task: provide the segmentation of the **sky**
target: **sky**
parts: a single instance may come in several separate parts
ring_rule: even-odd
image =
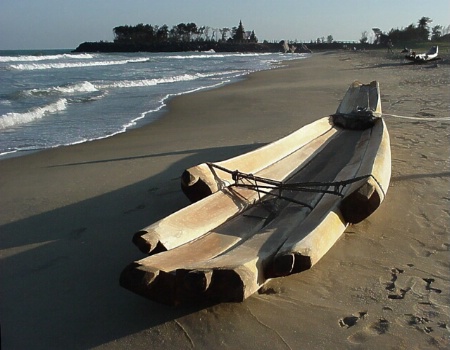
[[[376,27],[387,33],[393,28],[404,28],[412,23],[417,24],[420,18],[427,17],[432,19],[431,27],[438,25],[446,27],[450,25],[450,0],[375,0],[369,1],[351,0],[168,0],[0,0],[0,50],[33,49],[74,49],[81,43],[87,41],[113,41],[113,27],[124,25],[136,25],[140,23],[160,26],[166,24],[169,28],[180,23],[194,23],[198,26],[208,26],[214,28],[237,27],[241,19],[246,31],[253,30],[260,41],[266,40],[271,41],[289,40],[307,43],[318,38],[332,36],[335,41],[359,41],[364,31],[371,33],[371,28]]]

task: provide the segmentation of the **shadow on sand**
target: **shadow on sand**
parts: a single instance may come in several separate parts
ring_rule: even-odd
[[[428,174],[424,173],[418,174],[409,174],[405,175],[395,176],[391,178],[391,182],[398,182],[417,179],[431,178],[446,177],[450,177],[450,172],[442,172],[440,173],[434,173]]]
[[[162,172],[145,180],[93,198],[1,226],[0,231],[2,266],[2,279],[1,288],[2,342],[4,348],[27,349],[47,349],[51,348],[68,349],[96,347],[142,331],[151,332],[151,328],[205,308],[209,305],[185,306],[181,308],[173,308],[157,304],[119,287],[119,276],[123,268],[131,262],[145,256],[130,242],[134,232],[189,204],[180,189],[179,177],[183,169],[205,161],[214,161],[231,157],[258,148],[262,144],[254,144],[220,148],[189,150],[176,154],[190,154]],[[92,163],[115,162],[139,158],[157,157],[163,154],[148,154],[137,157],[110,159],[100,159],[89,162],[55,165],[66,167],[88,166]]]

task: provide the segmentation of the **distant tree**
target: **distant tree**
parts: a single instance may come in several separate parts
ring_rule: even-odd
[[[368,33],[369,32],[366,31],[362,32],[360,42],[362,44],[366,44],[368,41]]]
[[[211,36],[211,41],[218,41],[218,33],[220,33],[220,32],[219,28],[211,28],[212,33]]]
[[[170,29],[169,34],[169,39],[173,41],[177,41],[180,40],[179,35],[178,26],[174,26]]]
[[[211,28],[209,26],[205,26],[204,28],[204,32],[205,40],[209,41],[210,39],[209,33],[210,33]]]
[[[149,24],[145,25],[141,23],[136,26],[135,29],[134,37],[134,41],[140,43],[147,43],[153,41],[154,37],[154,30],[153,26]]]
[[[158,41],[162,42],[167,40],[169,36],[169,31],[168,26],[164,24],[164,25],[158,28],[156,33],[157,39]]]
[[[257,43],[258,41],[258,40],[254,32],[255,31],[252,31],[250,36],[249,41],[253,43]]]
[[[445,35],[450,34],[450,25],[448,25],[448,26],[442,29],[442,35]]]
[[[421,28],[428,28],[428,24],[432,22],[432,21],[433,20],[428,17],[421,17],[423,18],[419,19],[418,23],[418,27]]]
[[[241,20],[238,27],[237,27],[235,32],[233,36],[233,41],[236,42],[240,42],[244,41],[244,39],[245,31]]]
[[[115,42],[131,42],[143,44],[153,41],[155,38],[154,33],[154,29],[152,25],[145,25],[141,23],[135,26],[119,26],[114,28],[113,30],[115,38],[114,39]]]
[[[188,28],[186,24],[185,23],[181,23],[176,26],[176,32],[178,40],[185,41],[189,41],[188,38]]]
[[[185,31],[186,29],[186,41],[190,41],[192,37],[193,36],[198,34],[198,32],[197,25],[194,23],[188,23],[186,26]]]
[[[442,35],[442,26],[438,25],[437,25],[432,28],[432,33],[431,40],[438,40]]]
[[[127,25],[125,26],[120,26],[113,28],[114,37],[114,41],[117,42],[122,42],[126,41],[131,40],[131,31],[129,26]]]
[[[183,41],[187,42],[191,40],[191,35],[197,31],[197,26],[193,23],[184,24],[186,23],[181,23],[176,26],[172,27],[171,34],[176,40]]]
[[[226,41],[226,36],[229,31],[230,33],[230,28],[225,27],[221,29],[219,29],[219,31],[221,34],[221,39],[222,41]]]
[[[327,39],[327,43],[331,44],[333,41],[334,40],[332,35],[328,35]]]
[[[432,20],[428,17],[422,17],[418,22],[419,37],[421,41],[426,41],[429,39],[430,33],[428,24],[432,22]]]
[[[204,40],[205,26],[202,26],[198,28],[198,36],[199,34],[198,40]]]

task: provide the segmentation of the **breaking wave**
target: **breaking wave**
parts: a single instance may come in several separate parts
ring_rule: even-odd
[[[10,56],[0,56],[0,62],[23,62],[42,61],[48,60],[71,59],[92,59],[94,56],[91,54],[60,54],[56,55],[32,55]]]
[[[23,92],[27,95],[45,95],[55,93],[70,94],[96,92],[99,90],[92,83],[88,81],[84,81],[79,83],[53,87],[48,88],[44,89],[33,89]]]
[[[22,113],[8,113],[0,116],[0,130],[5,129],[19,125],[24,124],[40,119],[49,114],[52,114],[61,111],[65,110],[67,106],[67,101],[64,97],[56,102],[42,107],[36,107],[26,112]]]
[[[191,55],[177,55],[165,56],[165,58],[170,59],[199,59],[209,58],[242,57],[257,57],[261,56],[272,55],[271,53],[228,53],[224,54],[216,53],[211,53],[207,51],[203,54],[199,53],[198,55],[189,54]]]
[[[184,74],[170,77],[149,79],[135,80],[128,80],[118,81],[107,84],[99,84],[95,86],[100,89],[115,88],[124,88],[141,87],[154,86],[160,84],[177,83],[175,82],[191,81],[199,79],[223,76],[229,76],[231,75],[235,77],[242,74],[246,74],[245,72],[234,70],[235,71],[220,72],[210,73],[206,73]]]
[[[100,66],[104,66],[121,65],[131,63],[139,63],[146,62],[150,59],[146,58],[139,58],[137,59],[116,60],[110,61],[103,61],[81,62],[75,62],[53,63],[35,63],[17,64],[13,64],[9,66],[10,69],[26,71],[33,70],[59,69],[72,68],[80,68]]]

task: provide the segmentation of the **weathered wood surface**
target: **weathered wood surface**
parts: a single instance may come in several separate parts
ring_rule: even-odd
[[[382,113],[381,108],[381,102],[378,82],[373,81],[369,84],[363,84],[357,81],[355,81],[349,88],[346,94],[340,104],[336,112],[332,117],[334,124],[349,129],[358,130],[362,130],[373,127],[376,121],[380,118]]]
[[[339,205],[340,197],[335,195],[309,192],[295,194],[294,198],[306,201],[315,209],[311,210],[294,204],[289,205],[279,213],[275,219],[258,232],[235,248],[215,258],[186,267],[177,271],[178,283],[176,287],[180,296],[186,296],[190,299],[211,299],[217,301],[241,301],[257,291],[268,279],[275,277],[272,261],[279,248],[294,235],[299,240],[298,233],[306,223],[312,229],[319,225],[321,216],[326,215],[333,205]],[[335,180],[346,179],[356,172],[356,167],[364,155],[365,147],[370,136],[370,130],[365,132],[349,131],[344,131],[324,148],[309,164],[310,168],[298,173],[292,181],[302,182],[306,180],[328,182]],[[314,250],[314,254],[324,254],[332,245],[336,241],[330,242],[324,237],[321,246],[317,245]],[[345,152],[337,154],[337,148]],[[323,231],[335,228],[327,226]]]
[[[348,224],[340,213],[341,199],[329,194],[325,194],[320,202],[302,224],[301,226],[296,227],[294,231],[284,243],[277,253],[273,260],[272,271],[275,276],[284,276],[302,271],[310,268],[321,259],[326,252],[330,249],[343,233]],[[354,146],[354,152],[352,158],[343,168],[335,179],[337,181],[358,177],[361,164],[368,161],[367,157],[371,155],[370,150],[370,146],[376,137],[380,143],[381,137],[372,129],[368,129],[363,133],[361,138]],[[344,190],[343,195],[346,196],[352,191],[353,186],[349,185]],[[357,182],[360,186],[368,180],[366,179]]]
[[[176,304],[178,299],[175,288],[175,271],[187,265],[213,258],[231,248],[241,241],[249,238],[264,226],[265,222],[270,219],[273,214],[264,206],[260,205],[252,207],[235,217],[197,239],[159,254],[152,255],[131,264],[123,271],[119,283],[124,287],[153,300],[168,304]]]
[[[329,117],[325,117],[305,126],[281,139],[250,152],[223,161],[212,163],[232,171],[238,170],[245,173],[258,174],[264,169],[270,166],[276,161],[281,160],[289,155],[293,152],[305,146],[329,131],[333,128]],[[232,177],[230,173],[211,167],[209,164],[204,163],[187,169],[183,174],[181,180],[182,190],[192,202],[199,200],[233,183]]]
[[[389,134],[386,127],[384,120],[378,120],[372,131],[372,136],[367,145],[367,154],[358,171],[356,176],[367,175],[371,175],[367,180],[363,180],[352,185],[348,190],[349,195],[341,202],[340,209],[345,220],[350,223],[356,223],[360,222],[369,216],[378,208],[385,197],[390,182],[391,174],[391,155]]]
[[[369,84],[363,84],[358,81],[351,84],[348,90],[340,104],[335,114],[350,115],[354,114],[360,111],[371,111],[375,115],[380,117],[382,113],[379,85],[378,81],[373,81]]]
[[[220,225],[232,217],[242,212],[265,196],[249,189],[227,186],[209,196],[184,208],[134,234],[133,241],[143,253],[157,252],[172,249],[199,237]],[[305,165],[342,131],[336,127],[331,128],[323,119],[318,123],[325,128],[321,134],[300,148],[293,149],[294,144],[288,155],[280,159],[271,154],[271,163],[266,161],[267,166],[254,174],[256,175],[280,181],[285,180]]]

